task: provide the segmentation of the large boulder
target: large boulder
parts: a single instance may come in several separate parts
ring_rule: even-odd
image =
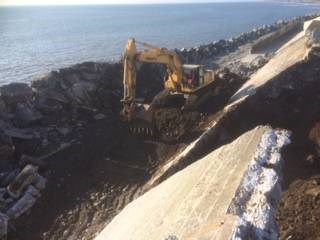
[[[32,90],[30,86],[24,83],[10,83],[12,84],[5,85],[0,88],[0,92],[3,99],[7,104],[13,104],[21,102],[26,102],[31,100],[32,96]]]
[[[6,104],[2,98],[0,98],[0,118],[3,119],[9,119],[11,116],[8,108]],[[0,127],[1,129],[1,125],[0,123]]]
[[[42,118],[42,114],[36,110],[33,106],[23,103],[18,103],[15,109],[14,116],[14,121],[17,126],[21,127],[25,127],[33,124],[39,122]]]
[[[34,79],[31,84],[32,88],[34,88],[38,90],[41,89],[54,89],[60,87],[61,77],[58,71],[51,71],[50,73],[44,76]]]
[[[75,102],[79,104],[90,105],[91,99],[92,98],[91,95],[97,88],[95,84],[91,82],[86,82],[82,81],[72,85],[71,89],[69,91],[69,97]]]
[[[13,145],[11,137],[10,137],[3,132],[1,130],[0,135],[0,170],[3,169],[4,169],[9,166],[12,162],[15,149],[14,145]]]

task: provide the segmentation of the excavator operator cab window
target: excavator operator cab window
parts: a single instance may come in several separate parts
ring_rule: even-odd
[[[203,77],[203,70],[201,73],[201,67],[194,65],[185,65],[183,71],[183,85],[186,87],[193,89],[193,88],[197,88],[199,85]],[[202,74],[202,78],[201,77]]]
[[[197,86],[199,86],[203,85],[205,81],[204,78],[204,71],[203,67],[199,67],[199,85]]]

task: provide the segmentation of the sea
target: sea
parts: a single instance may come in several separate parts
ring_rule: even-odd
[[[21,82],[28,82],[51,71],[74,64],[87,61],[118,61],[121,57],[123,50],[128,38],[133,37],[140,41],[172,49],[174,48],[191,47],[212,42],[216,40],[229,38],[266,24],[271,24],[280,19],[288,19],[306,14],[320,12],[320,5],[297,4],[269,2],[221,2],[219,3],[136,5],[96,5],[64,6],[0,7],[0,85],[16,81]]]

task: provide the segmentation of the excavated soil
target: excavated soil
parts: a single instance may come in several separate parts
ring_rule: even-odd
[[[109,115],[104,119],[91,122],[85,126],[79,141],[63,151],[45,159],[40,169],[40,173],[48,178],[48,183],[40,198],[30,212],[9,225],[9,240],[30,240],[93,239],[117,213],[131,201],[142,194],[145,190],[144,184],[149,180],[153,173],[173,155],[201,134],[205,120],[224,106],[232,94],[240,87],[244,80],[240,77],[229,72],[222,72],[221,78],[216,82],[217,86],[199,107],[200,111],[187,111],[175,108],[162,109],[158,116],[158,127],[165,132],[170,132],[180,128],[184,135],[181,139],[173,141],[159,141],[155,139],[146,139],[132,135],[129,131],[129,126],[121,120],[118,114]],[[147,100],[157,93],[156,89],[161,86],[157,82],[152,86],[138,89],[138,95],[146,96]],[[118,102],[116,102],[114,112],[120,111]],[[150,75],[155,74],[152,69]]]
[[[306,180],[297,180],[292,183],[287,191],[284,193],[280,208],[278,220],[280,224],[281,235],[281,239],[291,239],[298,240],[303,239],[312,240],[320,238],[319,228],[318,228],[320,220],[320,175],[316,175]]]
[[[45,191],[40,199],[33,208],[29,216],[19,219],[15,226],[17,232],[11,231],[10,239],[30,240],[39,239],[92,239],[95,235],[99,231],[128,203],[141,194],[143,184],[153,172],[157,165],[164,161],[169,155],[174,153],[179,148],[179,144],[172,145],[150,141],[144,141],[130,136],[127,128],[117,118],[111,122],[99,121],[90,125],[84,134],[81,144],[76,145],[57,155],[47,160],[46,169],[51,169],[47,176],[49,180]]]

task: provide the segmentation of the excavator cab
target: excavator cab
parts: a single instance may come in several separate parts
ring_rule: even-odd
[[[192,93],[197,91],[207,85],[213,82],[214,78],[214,71],[210,70],[205,70],[203,66],[204,65],[187,64],[183,64],[185,65],[182,65],[183,72],[182,81],[182,90],[183,92]]]
[[[192,89],[196,89],[197,88],[203,83],[204,79],[203,69],[201,65],[196,65],[186,64],[182,66],[183,70],[183,79],[182,81],[183,87]]]

